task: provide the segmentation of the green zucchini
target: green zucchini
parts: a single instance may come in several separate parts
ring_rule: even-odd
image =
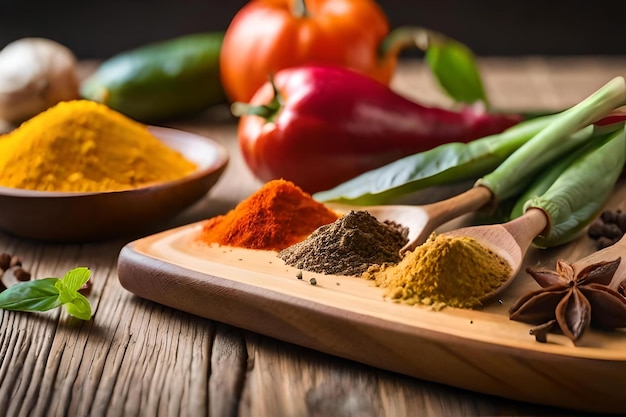
[[[132,118],[144,122],[152,122],[188,116],[225,101],[225,96],[221,83],[219,69],[219,58],[224,32],[209,32],[188,35],[150,44],[118,54],[101,63],[94,73],[81,84],[81,94],[83,98],[103,103],[111,108]]]

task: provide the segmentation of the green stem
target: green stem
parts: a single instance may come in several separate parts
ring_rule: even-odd
[[[398,56],[403,50],[416,47],[425,53],[434,41],[440,43],[447,39],[443,34],[420,27],[415,26],[406,26],[404,27],[399,27],[391,31],[379,46],[378,55],[382,59],[392,56]]]
[[[510,214],[510,218],[515,218],[523,215],[525,202],[534,196],[539,196],[545,193],[566,169],[575,161],[592,150],[600,147],[603,140],[618,131],[624,131],[624,122],[619,122],[601,126],[595,125],[590,125],[573,134],[575,141],[582,140],[581,134],[590,139],[584,145],[565,155],[542,172],[539,177],[532,180],[532,184],[528,187],[518,199]]]
[[[576,105],[558,114],[556,118],[530,140],[522,145],[491,173],[478,180],[476,184],[488,187],[493,193],[496,200],[502,200],[518,193],[527,185],[528,181],[542,169],[557,158],[580,146],[586,139],[583,134],[580,141],[574,140],[572,134],[607,115],[619,106],[626,104],[626,83],[623,77],[616,77],[590,96]]]
[[[256,115],[264,118],[269,122],[274,121],[278,115],[284,103],[284,101],[278,90],[272,77],[270,77],[270,82],[273,89],[273,98],[268,104],[262,105],[253,105],[249,103],[236,102],[231,105],[231,112],[234,116],[239,117],[246,115]]]
[[[617,131],[607,136],[596,138],[582,149],[586,150],[573,161],[556,177],[545,191],[529,198],[524,202],[523,211],[532,208],[538,208],[544,211],[550,220],[548,230],[534,240],[534,244],[541,247],[552,247],[566,243],[573,239],[579,232],[596,218],[612,192],[618,178],[623,170],[625,161],[626,145],[623,122]]]

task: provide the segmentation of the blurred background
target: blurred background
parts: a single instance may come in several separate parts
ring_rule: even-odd
[[[418,25],[442,32],[468,45],[478,55],[491,56],[540,55],[615,55],[626,54],[626,44],[619,35],[623,24],[620,2],[601,0],[590,3],[559,0],[531,0],[512,2],[489,0],[472,1],[462,0],[427,0],[404,1],[382,0],[378,2],[388,16],[392,27],[403,25]],[[52,39],[67,46],[81,59],[102,59],[122,51],[151,42],[196,32],[225,30],[233,16],[248,1],[240,0],[210,1],[206,0],[117,0],[101,1],[69,0],[0,0],[0,48],[12,41],[26,36],[38,36]]]

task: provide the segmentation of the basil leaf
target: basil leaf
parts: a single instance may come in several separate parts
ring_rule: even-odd
[[[59,298],[69,314],[80,319],[87,320],[91,319],[91,307],[87,298],[82,295],[78,291],[88,280],[90,276],[90,270],[85,267],[78,267],[67,272],[63,278],[56,283],[56,286],[59,291]]]
[[[63,285],[62,280],[58,280],[55,284],[55,286],[58,290],[60,303],[63,304],[70,302],[74,299],[74,294],[78,293],[75,291],[70,291],[67,287]]]
[[[60,280],[57,278],[47,278],[38,280],[24,282],[14,285],[0,293],[0,308],[8,310],[19,311],[46,311],[60,306],[62,303],[59,296],[59,291],[55,284]]]
[[[91,317],[91,307],[87,298],[77,291],[87,282],[90,276],[90,269],[83,267],[71,269],[62,279],[56,278],[48,278],[19,283],[0,293],[0,309],[19,311],[44,311],[64,305],[69,315],[88,321]]]
[[[77,267],[67,272],[61,280],[63,286],[67,288],[69,291],[74,292],[78,291],[90,278],[90,270],[85,267]]]
[[[68,313],[73,316],[83,320],[90,320],[91,316],[91,307],[89,302],[87,298],[80,293],[76,293],[76,297],[71,301],[63,305]]]
[[[466,46],[450,38],[438,36],[433,36],[426,52],[425,58],[432,72],[442,89],[453,99],[458,102],[470,104],[481,102],[487,107],[488,103],[482,80],[472,51]]]
[[[56,286],[59,291],[59,295],[62,303],[72,302],[77,295],[79,290],[88,280],[90,276],[90,270],[85,267],[78,267],[67,272],[64,277],[57,282]]]

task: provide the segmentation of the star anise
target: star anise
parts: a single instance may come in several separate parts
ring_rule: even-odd
[[[622,258],[616,260],[599,262],[585,267],[575,277],[573,267],[561,259],[557,261],[556,271],[528,268],[526,270],[542,288],[531,292],[521,297],[510,309],[510,319],[540,325],[531,331],[538,341],[546,341],[546,333],[557,328],[575,343],[591,325],[601,329],[612,329],[626,327],[626,298],[623,291],[626,280],[621,283],[617,292],[609,287]]]

